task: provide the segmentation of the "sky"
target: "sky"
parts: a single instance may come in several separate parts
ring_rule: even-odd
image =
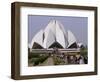
[[[88,32],[87,34],[88,30],[88,18],[86,17],[78,17],[64,16],[49,16],[35,15],[28,15],[28,44],[31,43],[32,39],[37,32],[41,29],[45,29],[45,28],[51,20],[57,20],[61,23],[62,23],[66,31],[68,30],[73,31],[71,32],[75,35],[77,42],[79,42],[80,44],[80,42],[84,44],[85,45],[89,44],[88,43],[87,38],[88,40],[88,34],[87,36]]]

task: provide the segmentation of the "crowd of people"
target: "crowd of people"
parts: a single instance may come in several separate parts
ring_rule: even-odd
[[[70,54],[66,53],[68,54],[62,53],[60,53],[56,48],[53,53],[59,58],[63,60],[66,64],[87,64],[88,62],[88,58],[83,56],[82,55],[79,51],[79,53],[75,53],[73,56],[70,52]]]
[[[87,58],[86,58],[81,55],[67,55],[63,53],[61,55],[57,55],[57,57],[61,58],[66,64],[87,64],[88,62],[87,63]]]
[[[78,55],[74,56],[76,55],[72,56],[67,56],[68,65],[69,64],[87,64],[87,59],[81,55],[76,56]]]

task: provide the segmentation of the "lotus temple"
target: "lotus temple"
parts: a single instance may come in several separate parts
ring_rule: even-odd
[[[40,31],[38,32],[37,33],[33,38],[30,44],[30,50],[35,49],[51,49],[56,48],[66,50],[70,49],[69,50],[73,49],[72,50],[79,48],[78,47],[78,45],[75,35],[69,30],[66,31],[64,27],[59,21],[55,20],[51,20],[48,25],[47,25],[45,29],[38,30]]]

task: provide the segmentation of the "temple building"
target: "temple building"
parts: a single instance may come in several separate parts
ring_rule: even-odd
[[[78,46],[77,47],[77,42],[74,34],[69,30],[66,31],[64,27],[59,21],[55,20],[51,20],[48,25],[47,25],[45,29],[38,30],[40,31],[38,32],[37,32],[35,36],[33,38],[30,44],[30,49],[46,49],[55,48],[55,47],[59,49],[66,49],[77,48]]]

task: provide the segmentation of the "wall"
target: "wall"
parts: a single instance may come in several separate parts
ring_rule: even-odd
[[[11,3],[12,1],[14,2],[15,0],[1,0],[0,3],[0,82],[4,82],[2,81],[7,82],[14,82],[15,80],[10,79],[10,73],[11,67],[10,69],[11,63],[10,59],[11,61]],[[46,3],[62,4],[75,5],[83,5],[94,6],[98,6],[98,10],[100,10],[100,2],[99,0],[37,0],[39,1],[35,0],[16,0],[17,1],[33,2]],[[68,82],[70,81],[71,82],[78,82],[82,81],[83,82],[88,81],[92,81],[99,82],[100,76],[100,72],[99,70],[99,75],[95,76],[87,76],[71,77],[55,78],[46,79],[28,80],[30,82],[41,82],[39,81],[44,82],[50,82],[54,81],[63,82],[69,81]],[[100,11],[98,13],[98,22],[100,22]],[[100,58],[100,54],[99,56],[100,51],[98,52],[98,56],[99,54],[98,58],[98,62],[100,62],[99,58]],[[100,35],[100,30],[98,27],[98,34]],[[100,43],[98,43],[98,50],[100,47]],[[27,80],[23,80],[22,82],[27,82]],[[98,42],[100,42],[100,38],[98,38]],[[99,67],[98,70],[100,67],[100,63],[98,67]],[[100,25],[97,26],[99,27]]]

